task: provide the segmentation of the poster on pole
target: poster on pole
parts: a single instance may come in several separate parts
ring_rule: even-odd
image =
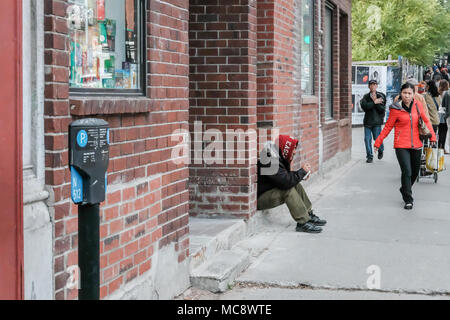
[[[360,66],[356,65],[352,67],[352,101],[353,105],[352,120],[353,125],[362,125],[365,114],[361,107],[360,101],[362,100],[363,96],[369,92],[369,87],[368,85],[370,80],[376,80],[378,83],[378,87],[377,91],[386,94],[387,90],[388,77],[387,72],[387,66]]]

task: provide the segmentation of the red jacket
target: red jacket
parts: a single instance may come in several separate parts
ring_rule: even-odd
[[[419,129],[418,124],[419,118],[416,106],[419,108],[421,116],[432,134],[431,142],[436,142],[436,137],[431,124],[427,117],[422,105],[419,101],[414,100],[411,113],[407,112],[401,105],[401,101],[393,104],[390,108],[390,113],[386,125],[375,142],[374,146],[379,148],[394,126],[395,127],[394,142],[394,148],[406,148],[404,149],[418,148],[422,148],[422,142],[419,137]]]

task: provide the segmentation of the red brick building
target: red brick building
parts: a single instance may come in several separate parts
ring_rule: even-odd
[[[45,0],[43,10],[44,65],[43,120],[45,164],[43,168],[52,235],[53,297],[57,299],[77,299],[77,289],[66,286],[71,275],[66,271],[77,263],[77,207],[71,203],[71,180],[68,158],[68,125],[77,118],[96,117],[106,120],[111,127],[107,198],[101,207],[101,298],[170,298],[189,287],[189,217],[234,218],[250,219],[256,215],[256,160],[258,148],[263,144],[260,132],[277,130],[300,138],[296,167],[305,161],[310,162],[317,174],[345,163],[351,156],[351,1],[279,0]],[[202,158],[213,142],[224,147],[213,149],[212,154],[231,152],[241,161],[207,164]],[[227,130],[240,130],[248,135],[240,149],[224,143]],[[183,161],[173,161],[180,146],[192,147],[191,153],[180,157]],[[178,139],[177,131],[191,133],[191,141]]]
[[[351,144],[351,81],[349,77],[351,65],[351,1],[309,1],[283,0],[220,0],[210,1],[190,0],[190,97],[189,120],[193,134],[193,123],[200,120],[203,124],[203,130],[214,129],[224,132],[228,130],[255,130],[260,137],[262,130],[270,131],[277,128],[281,133],[299,137],[300,143],[296,165],[303,161],[311,163],[315,171],[326,170],[349,159]],[[247,219],[255,214],[256,200],[256,172],[254,164],[208,165],[203,163],[190,165],[190,211],[192,216],[213,216],[242,217]],[[253,149],[248,145],[245,150]],[[224,144],[224,151],[229,146]]]

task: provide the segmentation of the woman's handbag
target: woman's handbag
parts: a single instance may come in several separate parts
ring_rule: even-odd
[[[431,138],[432,137],[432,133],[431,133],[422,117],[418,107],[417,104],[415,104],[419,115],[419,123],[418,121],[419,127],[419,135],[421,140],[426,140]]]

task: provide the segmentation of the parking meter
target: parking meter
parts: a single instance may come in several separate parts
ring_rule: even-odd
[[[99,119],[82,119],[69,124],[69,162],[71,173],[71,196],[74,203],[78,205],[78,260],[80,272],[80,279],[79,300],[98,300],[100,296],[100,270],[99,266],[100,256],[100,203],[105,201],[107,185],[107,171],[109,159],[109,126],[106,121]]]
[[[109,159],[109,130],[107,121],[99,119],[84,119],[71,123],[69,129],[69,159],[71,172],[72,192],[72,199],[75,204],[99,204],[105,200],[107,180],[106,175]]]

